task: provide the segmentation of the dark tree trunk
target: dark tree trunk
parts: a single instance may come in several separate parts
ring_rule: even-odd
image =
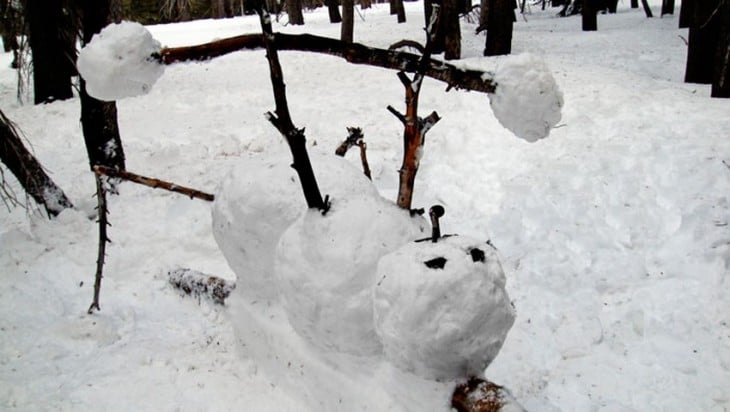
[[[23,144],[12,123],[0,110],[0,159],[13,174],[29,196],[33,198],[36,202],[46,210],[49,216],[57,216],[63,209],[74,207],[62,190],[58,187],[46,173],[41,165]]]
[[[641,0],[641,2],[647,18],[652,18],[653,16],[653,14],[647,0]]]
[[[712,85],[711,96],[720,98],[730,98],[730,4],[727,0],[722,3],[720,12],[721,16],[721,29],[715,61],[715,71]]]
[[[607,0],[606,5],[607,9],[609,13],[614,14],[617,12],[618,0]]]
[[[286,0],[285,2],[288,16],[289,20],[289,24],[296,25],[304,25],[304,20],[302,10],[302,0]]]
[[[583,0],[582,13],[582,31],[597,31],[597,19],[596,0]]]
[[[81,117],[83,132],[91,169],[95,165],[100,165],[122,170],[125,170],[125,158],[117,121],[117,112],[115,102],[102,102],[88,95],[85,82],[82,78],[80,82]],[[110,0],[81,0],[83,27],[83,40],[84,44],[88,43],[92,37],[113,20]]]
[[[446,60],[460,59],[461,47],[461,35],[459,17],[458,0],[443,0],[439,18],[437,35],[443,39],[443,48]]]
[[[397,22],[400,23],[405,23],[406,21],[406,17],[405,10],[403,2],[403,0],[393,0],[395,5],[395,13],[397,16]]]
[[[663,0],[662,2],[661,15],[662,16],[666,14],[673,14],[675,6],[675,4],[674,0]]]
[[[631,0],[631,8],[637,8],[639,7],[639,3],[638,0]],[[682,0],[683,4],[686,0]]]
[[[480,8],[479,25],[479,29],[484,30],[488,27],[488,20],[490,0],[480,0]]]
[[[513,26],[515,17],[514,12],[514,0],[489,0],[489,7],[486,42],[484,53],[485,56],[505,55],[511,53],[511,46]]]
[[[34,101],[37,104],[72,98],[72,87],[71,78],[75,73],[73,58],[75,46],[75,38],[71,35],[74,31],[71,26],[71,22],[64,14],[63,0],[26,0],[25,14],[30,34],[30,43],[33,59]]]
[[[396,15],[397,13],[397,11],[396,0],[389,0],[389,7],[390,15]]]
[[[325,3],[328,9],[330,23],[338,23],[342,21],[342,17],[340,14],[339,8],[337,0],[326,0]],[[345,7],[343,1],[343,8]],[[343,12],[344,14],[344,9]]]
[[[720,29],[720,14],[715,12],[721,0],[704,0],[695,3],[693,16],[690,23],[688,51],[685,78],[685,82],[692,83],[711,84],[713,80],[713,71],[718,44]]]
[[[353,42],[354,22],[354,0],[342,0],[342,12],[341,35],[341,40],[344,42],[351,43]]]
[[[372,0],[361,0],[359,3],[361,9],[367,9],[371,8],[372,4]]]
[[[424,4],[425,27],[427,27],[430,21],[431,16],[433,9],[433,4],[431,0],[424,0],[423,4]]]
[[[679,20],[679,28],[688,28],[690,25],[694,11],[695,4],[695,0],[681,0]]]
[[[233,2],[233,0],[224,0],[223,6],[225,17],[231,18],[235,16],[235,8]]]

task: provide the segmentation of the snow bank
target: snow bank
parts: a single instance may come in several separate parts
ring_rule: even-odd
[[[87,93],[100,100],[109,101],[146,94],[164,72],[164,66],[155,60],[152,55],[160,52],[161,48],[160,43],[152,37],[151,33],[140,24],[135,22],[124,21],[118,24],[111,24],[95,35],[89,43],[80,51],[77,62],[77,67],[81,76],[86,82]]]
[[[371,290],[374,283],[377,263],[380,257],[407,242],[423,236],[423,219],[410,217],[408,212],[383,199],[377,195],[335,197],[330,211],[324,217],[319,211],[311,210],[300,217],[282,236],[276,251],[275,274],[283,295],[285,308],[293,328],[307,340],[322,348],[356,354],[375,354],[382,348],[373,328],[372,298]]]
[[[507,56],[500,60],[497,66],[493,80],[497,83],[496,92],[490,95],[490,104],[495,115],[501,124],[520,138],[530,142],[534,142],[548,136],[552,127],[556,125],[561,117],[561,108],[563,104],[563,96],[547,66],[543,60],[536,56],[528,53]]]
[[[272,278],[275,247],[281,235],[306,209],[306,204],[296,172],[291,166],[291,156],[287,153],[249,156],[240,161],[230,170],[217,189],[212,211],[213,234],[230,267],[236,274],[238,279],[236,293],[248,299],[273,299],[278,293]],[[375,194],[377,190],[363,174],[347,161],[332,154],[326,155],[314,153],[309,155],[322,192],[335,189],[340,193],[353,193]]]
[[[505,277],[497,256],[491,246],[466,237],[441,238],[438,243],[426,242],[411,242],[380,260],[377,271],[378,282],[374,289],[374,307],[375,329],[383,344],[386,358],[398,367],[431,379],[456,379],[467,376],[479,376],[498,353],[515,319],[515,315],[505,288]],[[446,258],[443,268],[432,268],[424,264],[436,258]]]

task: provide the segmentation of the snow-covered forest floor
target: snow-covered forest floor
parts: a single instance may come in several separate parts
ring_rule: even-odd
[[[709,86],[683,83],[687,31],[677,29],[677,16],[649,19],[623,1],[616,15],[599,15],[599,32],[580,32],[580,18],[554,18],[555,9],[543,12],[535,7],[516,23],[512,53],[529,51],[544,57],[564,94],[563,119],[547,139],[531,144],[515,138],[495,120],[486,95],[444,90],[444,84],[427,79],[421,93],[421,112],[435,110],[444,118],[430,131],[416,185],[415,206],[445,205],[444,231],[491,240],[501,255],[517,319],[498,358],[486,371],[487,378],[507,386],[524,406],[533,411],[730,410],[730,100],[709,99]],[[17,104],[15,72],[9,69],[10,54],[0,55],[0,107],[23,131],[39,159],[77,207],[52,220],[19,208],[0,212],[0,410],[243,410],[260,411],[303,410],[302,401],[259,367],[259,361],[238,347],[226,308],[182,296],[167,284],[167,271],[181,266],[228,278],[234,277],[211,234],[211,204],[127,183],[110,201],[111,239],[99,313],[89,316],[97,242],[93,175],[88,170],[77,99],[40,106]],[[231,167],[253,153],[285,153],[285,142],[262,114],[275,108],[263,51],[245,51],[206,62],[171,65],[149,95],[118,101],[119,121],[129,170],[212,192]],[[282,51],[281,57],[293,121],[305,129],[312,152],[332,153],[351,125],[363,127],[375,184],[384,196],[394,200],[401,157],[402,126],[385,108],[389,104],[401,109],[404,90],[393,71],[352,65],[334,57]],[[409,22],[399,26],[383,4],[361,12],[355,23],[355,41],[383,48],[402,38],[423,41],[422,4],[406,3]],[[149,27],[165,46],[188,45],[259,30],[254,16]],[[498,59],[481,57],[485,37],[473,35],[475,25],[464,23],[461,64],[491,70]],[[339,25],[329,25],[325,9],[305,14],[305,27],[275,25],[275,30],[339,36]],[[303,371],[302,379],[324,379]]]

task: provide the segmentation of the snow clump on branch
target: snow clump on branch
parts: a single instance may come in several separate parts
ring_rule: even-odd
[[[518,137],[529,142],[534,142],[548,136],[551,129],[560,121],[563,102],[563,96],[547,66],[540,57],[527,53],[514,56],[507,56],[499,61],[493,79],[497,83],[496,91],[489,95],[492,109],[499,122]]]
[[[77,62],[77,68],[81,76],[86,82],[87,92],[94,98],[105,101],[112,101],[127,97],[133,97],[148,93],[154,84],[164,72],[164,66],[155,60],[154,55],[160,53],[161,45],[144,26],[135,22],[124,21],[120,23],[109,25],[93,37],[91,41],[80,51]]]

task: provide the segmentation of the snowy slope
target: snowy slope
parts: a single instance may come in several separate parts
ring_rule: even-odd
[[[618,15],[599,15],[599,32],[581,33],[579,18],[558,19],[536,8],[515,26],[514,52],[528,51],[544,57],[564,94],[563,118],[549,138],[531,144],[515,138],[493,116],[486,95],[449,91],[436,81],[423,82],[421,111],[437,110],[443,119],[429,132],[413,205],[444,204],[447,212],[441,222],[445,231],[491,240],[500,252],[517,318],[504,346],[486,375],[509,389],[530,411],[727,410],[730,405],[730,101],[709,99],[709,86],[682,84],[687,31],[677,29],[677,17],[646,19],[640,9],[632,10],[620,3]],[[22,210],[0,211],[0,410],[301,410],[305,394],[265,373],[262,360],[239,349],[224,309],[181,296],[166,283],[166,272],[179,265],[230,278],[234,277],[212,236],[210,204],[126,183],[110,203],[112,228],[99,314],[88,316],[96,252],[93,185],[80,132],[78,99],[38,107],[15,102],[15,80],[8,54],[0,56],[0,104],[6,115],[20,125],[41,161],[78,207],[51,221]],[[120,122],[129,170],[212,192],[234,164],[251,153],[281,153],[287,148],[262,114],[274,108],[263,52],[240,52],[208,62],[170,66],[148,95],[118,102]],[[294,123],[305,128],[313,151],[332,152],[353,124],[364,128],[375,183],[383,195],[394,200],[401,153],[401,125],[384,107],[402,105],[402,88],[393,71],[353,66],[334,58],[290,52],[281,55]],[[404,37],[422,41],[421,3],[407,3],[409,23],[398,26],[383,5],[364,11],[355,24],[355,40],[382,48]],[[155,37],[170,47],[256,31],[255,17],[150,27]],[[472,35],[474,25],[463,24],[463,65],[492,69],[498,59],[480,58],[484,37]],[[322,10],[305,15],[305,27],[275,26],[275,30],[339,35]],[[384,404],[374,378],[355,390],[374,394],[372,409]],[[313,370],[299,375],[325,387],[327,375]]]

